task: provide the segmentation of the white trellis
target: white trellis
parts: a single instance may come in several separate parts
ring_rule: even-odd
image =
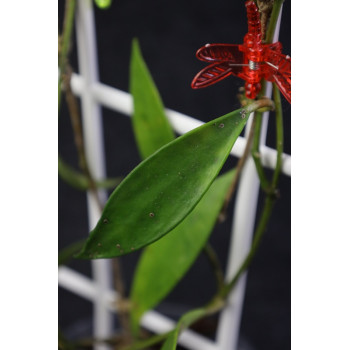
[[[132,115],[132,100],[130,94],[100,83],[98,79],[98,65],[96,53],[96,47],[93,5],[91,0],[78,0],[77,4],[76,25],[77,41],[80,75],[73,74],[71,83],[73,92],[81,97],[84,138],[87,156],[92,173],[95,178],[103,178],[105,173],[102,124],[100,106],[104,106],[128,116]],[[110,336],[113,330],[112,314],[115,310],[113,306],[118,298],[117,294],[111,287],[111,268],[109,260],[97,260],[92,262],[92,280],[65,266],[60,267],[58,273],[59,285],[83,298],[90,300],[94,306],[93,326],[96,338],[104,338]],[[253,234],[259,187],[259,182],[252,159],[249,159],[244,167],[237,194],[231,237],[226,275],[227,279],[232,278],[249,250]],[[212,341],[190,330],[183,331],[179,339],[179,343],[186,348],[193,350],[216,350],[237,349],[242,306],[244,298],[246,279],[246,274],[244,274],[230,295],[227,307],[221,312],[216,339]],[[155,311],[148,311],[141,320],[142,326],[156,333],[161,333],[171,330],[175,325],[175,321]],[[166,112],[172,126],[177,133],[182,134],[204,123],[193,118],[167,108]],[[264,166],[274,168],[277,151],[265,146],[267,127],[268,113],[264,114],[261,141],[261,159]],[[87,197],[89,224],[90,230],[94,227],[99,217],[99,210],[92,195],[88,192]],[[245,146],[245,137],[239,137],[231,152],[232,156],[241,156]],[[283,161],[282,172],[290,177],[291,169],[291,156],[283,153]],[[103,350],[108,349],[106,345],[97,345],[95,350]],[[98,191],[102,200],[106,199],[106,191]],[[250,126],[249,122],[246,131],[246,136]],[[271,97],[271,84],[268,93]],[[280,28],[278,22],[276,33]],[[273,38],[277,41],[278,34]]]

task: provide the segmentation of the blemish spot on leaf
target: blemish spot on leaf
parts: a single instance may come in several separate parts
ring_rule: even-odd
[[[134,249],[134,247],[131,247],[132,252]]]
[[[103,245],[100,243],[98,243],[98,247],[101,247]]]
[[[107,224],[109,222],[107,218],[106,217],[103,221],[104,224]]]
[[[155,215],[152,211],[150,214],[149,212],[149,217],[153,218]]]
[[[119,248],[120,248],[120,244],[116,244],[116,247]]]
[[[220,123],[219,126],[219,128],[224,128],[224,123]]]
[[[246,116],[246,110],[243,109],[240,113],[241,114],[241,118],[244,119]]]

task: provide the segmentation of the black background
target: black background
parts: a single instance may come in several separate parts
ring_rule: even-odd
[[[129,63],[132,38],[137,37],[144,57],[162,97],[165,106],[204,121],[208,121],[238,108],[237,91],[244,82],[235,78],[229,78],[207,89],[191,90],[190,84],[194,76],[205,65],[194,57],[196,50],[207,43],[241,43],[246,32],[246,15],[244,1],[201,1],[191,0],[165,1],[115,0],[108,10],[95,9],[96,30],[100,80],[104,83],[128,92]],[[246,348],[265,350],[290,349],[290,193],[290,178],[282,175],[280,182],[281,196],[274,209],[272,218],[260,248],[249,272],[241,329],[241,343],[248,344]],[[133,136],[129,118],[103,107],[103,115],[107,176],[123,176],[133,169],[140,161]],[[184,310],[204,304],[215,291],[215,283],[205,256],[201,256],[185,277],[158,309],[176,319]],[[59,249],[88,235],[85,194],[71,188],[59,179]],[[89,334],[92,308],[90,303],[59,287],[59,323],[66,335],[71,338]],[[59,152],[68,163],[77,168],[77,156],[66,106],[63,103],[59,126]],[[226,262],[231,221],[230,217],[226,222],[217,226],[210,241],[218,253],[223,266]],[[280,37],[285,54],[291,54],[290,25],[290,1],[284,4]],[[128,291],[139,252],[121,258],[124,277]],[[290,154],[290,106],[284,99],[283,104],[285,131],[285,152]],[[69,266],[85,274],[91,276],[90,263],[83,261],[73,261]],[[272,112],[269,125],[267,145],[274,147],[274,125]],[[72,44],[71,63],[75,72],[79,71],[76,56],[75,36]],[[59,0],[58,6],[60,26],[63,18],[64,1]],[[224,168],[232,167],[237,160],[230,158]],[[258,209],[260,213],[262,198],[261,194]]]

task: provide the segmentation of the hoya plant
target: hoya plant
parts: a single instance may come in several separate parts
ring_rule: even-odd
[[[163,350],[176,349],[179,335],[197,321],[214,314],[225,308],[228,297],[242,275],[249,267],[257,251],[271,216],[274,205],[279,196],[278,187],[282,164],[283,144],[283,121],[281,95],[290,102],[290,58],[281,53],[281,48],[272,40],[283,0],[242,2],[242,15],[246,16],[244,4],[248,12],[248,32],[241,43],[206,45],[197,52],[197,57],[208,63],[196,76],[192,84],[193,88],[206,87],[232,75],[241,80],[242,88],[238,96],[241,107],[211,120],[181,136],[177,136],[167,116],[162,100],[141,52],[142,43],[135,37],[131,43],[129,78],[129,91],[133,99],[132,130],[141,161],[132,171],[117,178],[95,179],[90,172],[83,141],[83,135],[78,102],[72,91],[71,83],[72,71],[69,54],[72,43],[73,22],[76,4],[74,0],[66,0],[62,33],[59,38],[59,115],[63,101],[71,117],[80,170],[71,166],[59,154],[58,167],[60,178],[77,190],[86,191],[93,195],[100,209],[100,216],[97,223],[86,239],[72,243],[59,253],[59,265],[69,264],[72,260],[83,263],[87,260],[102,259],[112,259],[119,272],[115,274],[116,288],[122,298],[116,307],[121,330],[116,337],[105,339],[91,339],[72,342],[59,331],[59,349],[81,348],[99,342],[105,342],[119,349],[149,349],[155,347]],[[227,208],[232,200],[245,164],[252,155],[265,198],[257,224],[251,248],[235,275],[229,280],[225,280],[217,255],[210,243],[210,238],[216,225],[226,219]],[[201,253],[205,253],[211,262],[216,280],[216,290],[208,301],[202,306],[183,313],[172,331],[157,335],[145,333],[141,326],[141,320],[146,312],[155,308],[169,295],[194,264]],[[262,116],[264,111],[274,111],[275,125],[276,163],[272,173],[266,173],[260,155],[260,139],[262,124]],[[250,119],[250,129],[243,154],[234,167],[227,165],[227,159],[235,143]],[[128,254],[138,254],[138,260],[131,281],[129,293],[125,295],[121,259]],[[108,189],[110,193],[108,200],[103,202],[96,191],[101,188]],[[265,96],[267,81],[273,82],[273,92],[271,100]],[[109,8],[111,1],[95,1],[102,8]]]

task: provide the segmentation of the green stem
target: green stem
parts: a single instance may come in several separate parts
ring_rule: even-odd
[[[281,97],[280,92],[276,84],[273,84],[273,93],[275,105],[276,132],[276,142],[277,158],[271,186],[272,188],[276,188],[281,170],[282,164],[283,145],[284,141],[283,115],[282,108]]]
[[[278,18],[281,10],[282,5],[284,1],[285,0],[274,0],[273,8],[272,11],[269,22],[268,28],[266,34],[266,43],[272,43],[275,30],[277,23]]]
[[[260,145],[260,139],[263,116],[263,112],[257,111],[254,116],[255,122],[255,126],[254,135],[252,143],[251,152],[256,168],[259,178],[261,186],[265,191],[269,186],[269,182],[265,174],[264,169],[261,162]],[[260,94],[262,96],[264,96],[266,92],[266,81],[262,81],[262,88]]]
[[[264,191],[268,193],[276,187],[281,169],[282,165],[283,141],[283,117],[281,99],[278,87],[274,83],[273,88],[273,93],[275,105],[276,131],[276,142],[277,158],[276,165],[273,177],[272,183],[270,183],[265,174],[261,161],[259,148],[260,146],[260,131],[255,133],[252,148],[252,156],[254,160],[259,178],[260,179],[261,187]],[[256,121],[256,125],[255,130],[261,129],[262,113],[256,111],[255,117]]]
[[[270,218],[272,211],[273,205],[276,199],[276,197],[272,195],[268,195],[265,200],[264,208],[262,213],[256,230],[251,248],[248,254],[237,272],[230,282],[222,289],[220,294],[222,298],[226,298],[231,291],[235,286],[237,282],[241,276],[246,270],[249,266],[254,257],[259,246],[263,235],[266,229],[267,224]]]
[[[263,190],[267,190],[269,187],[269,182],[266,176],[263,166],[261,162],[260,145],[260,140],[262,121],[263,113],[261,112],[256,112],[254,116],[254,118],[256,123],[255,128],[255,132],[251,150],[252,156],[256,167],[257,173],[259,177],[260,183]]]
[[[262,121],[262,113],[258,111],[255,115],[256,122],[255,133],[252,148],[252,156],[254,160],[256,167],[257,173],[259,177],[262,189],[268,191],[270,187],[270,184],[265,174],[264,169],[261,162],[260,149],[260,140]],[[281,8],[284,0],[275,0],[273,6],[266,35],[266,43],[270,43],[272,42]],[[259,96],[264,96],[266,93],[266,81],[262,80],[262,87]]]
[[[226,218],[228,205],[234,193],[238,183],[239,178],[247,159],[248,159],[249,153],[252,145],[253,135],[254,137],[255,123],[255,118],[253,118],[251,126],[248,137],[246,141],[246,145],[243,154],[240,158],[236,167],[236,171],[234,177],[232,181],[229,189],[226,195],[224,203],[220,213],[218,217],[218,222],[223,222]]]
[[[72,33],[74,21],[74,17],[76,2],[76,0],[66,0],[65,13],[64,18],[62,38],[62,43],[61,48],[59,54],[59,67],[58,90],[58,112],[60,111],[61,99],[61,93],[62,77],[65,72],[67,60],[70,44]]]
[[[114,286],[119,296],[118,303],[119,305],[128,304],[128,302],[125,297],[125,287],[122,272],[121,262],[120,258],[113,258],[112,261],[112,266]],[[124,309],[120,308],[118,314],[119,321],[122,328],[125,334],[125,338],[129,341],[132,339],[131,334],[129,315],[129,311]]]
[[[218,289],[221,289],[224,284],[224,276],[219,260],[215,251],[212,246],[208,243],[204,246],[203,250],[207,257],[213,269],[214,274],[217,281]]]
[[[245,111],[249,114],[258,110],[268,108],[269,110],[273,110],[274,108],[274,102],[271,100],[267,98],[262,98],[258,100],[255,100],[244,107]]]
[[[194,323],[200,319],[215,313],[222,309],[225,305],[224,300],[216,295],[206,306],[192,310],[183,315],[179,321],[178,321],[177,325],[173,331],[171,331],[167,339],[163,345],[162,350],[175,349],[176,347],[177,339],[182,331],[187,328],[188,328]]]
[[[262,112],[258,110],[264,109],[265,111],[267,106],[271,110],[273,110],[275,106],[273,101],[265,97],[261,97],[261,98],[249,104],[244,108],[250,113],[255,112],[254,119],[254,126],[253,130],[254,130],[253,140],[248,142],[252,142],[252,148],[251,146],[252,155],[257,167],[259,177],[261,182],[268,184],[268,182],[264,174],[263,168],[260,159],[259,147],[260,145],[260,137],[262,121]],[[263,80],[261,94],[265,94],[266,86],[266,82]]]
[[[63,82],[65,89],[65,95],[73,129],[74,139],[78,155],[79,165],[84,174],[87,178],[89,183],[89,188],[96,201],[99,206],[101,213],[103,209],[103,203],[101,203],[98,193],[97,188],[96,182],[92,175],[87,159],[85,151],[85,147],[83,137],[83,133],[79,108],[78,102],[72,91],[70,83],[72,71],[68,63],[67,64],[66,73],[63,77]]]
[[[222,290],[221,296],[225,298],[234,287],[242,274],[248,267],[253,259],[260,244],[262,236],[266,229],[266,227],[271,215],[273,206],[277,198],[276,195],[276,190],[281,169],[282,164],[283,142],[283,120],[281,100],[280,93],[278,87],[274,84],[273,92],[274,96],[276,120],[276,139],[277,159],[272,181],[267,186],[268,190],[263,210],[254,237],[250,251],[234,277]]]
[[[218,293],[208,304],[204,306],[190,311],[186,313],[181,317],[176,326],[173,330],[165,333],[153,336],[145,340],[138,341],[131,345],[122,348],[121,350],[138,350],[147,348],[160,342],[166,339],[165,343],[173,349],[172,345],[175,345],[178,337],[182,331],[190,327],[194,323],[203,317],[208,316],[217,312],[223,308],[225,304],[223,298],[218,297]],[[164,350],[164,344],[162,348]],[[168,349],[167,345],[165,348]]]
[[[155,335],[147,339],[136,342],[133,344],[129,346],[124,347],[120,350],[138,350],[147,348],[151,346],[159,343],[164,340],[169,336],[172,331],[171,331],[157,335]]]

